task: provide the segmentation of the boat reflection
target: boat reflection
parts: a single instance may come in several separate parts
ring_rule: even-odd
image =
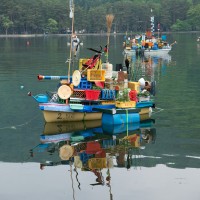
[[[87,120],[89,121],[85,121],[67,122],[55,122],[45,123],[44,128],[43,134],[46,135],[51,135],[57,133],[57,134],[60,133],[73,132],[86,129],[93,128],[101,126],[102,123],[101,120]]]
[[[167,65],[168,66],[172,64],[171,55],[168,54],[156,56],[150,56],[137,57],[139,56],[125,54],[124,57],[124,65],[126,66],[125,60],[126,62],[128,58],[129,64],[129,68],[130,80],[135,81],[139,80],[142,76],[145,80],[151,81],[151,82],[156,80],[158,79],[160,75],[164,75],[166,72]]]
[[[74,126],[74,130],[68,123],[49,123],[45,124],[43,133],[40,137],[40,143],[30,150],[31,157],[37,157],[38,154],[43,154],[40,164],[40,169],[43,170],[48,166],[67,165],[73,167],[75,171],[79,170],[93,173],[96,177],[96,183],[92,183],[91,185],[96,185],[103,184],[107,181],[108,185],[110,180],[109,169],[116,167],[121,167],[129,169],[132,167],[136,167],[135,159],[139,158],[142,152],[148,144],[154,144],[156,139],[156,130],[153,126],[155,121],[152,119],[142,121],[138,124],[125,124],[112,127],[104,126],[98,121],[88,124],[83,124],[86,122],[76,122],[77,126]],[[103,171],[106,171],[107,176],[105,180],[104,180],[102,175]],[[50,161],[49,157],[45,160],[46,153],[52,156]],[[68,129],[68,133],[64,131]]]

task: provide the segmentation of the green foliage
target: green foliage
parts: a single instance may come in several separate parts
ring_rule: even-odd
[[[1,15],[3,16],[0,17],[2,25],[5,30],[7,36],[7,32],[9,28],[13,25],[13,23],[9,18],[8,16]]]
[[[171,30],[174,31],[190,31],[191,29],[191,25],[186,21],[182,21],[178,19],[176,23],[171,26]]]
[[[193,6],[188,10],[187,14],[189,23],[192,25],[194,30],[200,30],[200,4],[195,5],[197,6]]]
[[[107,31],[105,18],[106,14],[113,14],[115,15],[111,32],[115,30],[118,32],[143,32],[150,27],[150,16],[154,14],[155,20],[155,32],[159,22],[162,31],[179,30],[200,30],[200,7],[199,0],[169,0],[165,1],[155,0],[90,0],[75,0],[75,17],[74,26],[76,31],[84,30],[89,33],[98,33]],[[4,33],[4,32],[21,34],[22,33],[43,33],[46,29],[48,27],[52,33],[65,33],[67,29],[71,29],[71,21],[69,17],[69,0],[37,0],[33,1],[27,0],[0,0],[0,16],[4,16],[11,21],[8,23],[2,23],[2,19],[0,26],[0,33]],[[56,20],[53,22],[49,22],[48,19]],[[190,28],[188,23],[192,25]]]
[[[56,33],[58,29],[57,25],[58,25],[57,21],[51,18],[47,20],[49,21],[48,22],[46,30],[48,33]]]
[[[130,99],[129,95],[130,89],[129,88],[125,88],[123,91],[119,91],[117,98],[117,101],[124,102],[130,101]]]
[[[150,92],[146,90],[137,94],[138,97],[146,97],[150,96]]]

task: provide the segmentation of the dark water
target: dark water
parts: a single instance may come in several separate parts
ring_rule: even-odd
[[[26,94],[30,91],[35,95],[56,89],[55,81],[37,81],[37,75],[62,75],[67,73],[68,66],[65,62],[69,56],[69,48],[66,44],[69,38],[64,37],[14,38],[0,38],[0,87],[1,101],[0,108],[1,112],[0,119],[0,187],[0,199],[4,200],[41,199],[58,200],[71,199],[116,199],[168,200],[185,199],[199,200],[200,167],[200,110],[199,103],[200,95],[199,90],[200,80],[199,76],[200,72],[199,64],[200,50],[200,43],[195,42],[198,35],[199,34],[176,34],[168,35],[168,39],[171,43],[176,40],[178,44],[174,46],[170,54],[172,60],[168,62],[156,58],[152,60],[154,78],[157,83],[157,93],[155,99],[157,110],[152,116],[155,121],[153,127],[156,131],[155,141],[147,144],[132,154],[132,166],[128,171],[126,167],[115,167],[110,170],[111,179],[110,186],[104,185],[92,186],[96,179],[94,173],[78,170],[78,182],[75,171],[70,171],[70,165],[60,165],[58,151],[50,152],[44,151],[37,146],[40,142],[40,136],[44,130],[44,120],[36,102]],[[93,56],[93,52],[89,51],[88,47],[98,49],[106,44],[106,36],[83,36],[79,54],[83,57]],[[122,47],[123,36],[111,36],[109,59],[114,66],[123,62]],[[39,163],[48,163],[45,161],[57,162],[57,166],[47,166],[41,171]],[[103,176],[107,176],[107,170],[102,170]],[[29,152],[33,148],[33,155]]]

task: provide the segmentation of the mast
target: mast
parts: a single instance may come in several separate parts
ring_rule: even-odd
[[[69,16],[72,20],[71,32],[71,36],[70,49],[70,56],[68,62],[69,62],[68,71],[68,83],[70,83],[70,70],[71,66],[72,54],[72,43],[74,28],[74,4],[73,0],[69,0],[69,4],[70,12]]]

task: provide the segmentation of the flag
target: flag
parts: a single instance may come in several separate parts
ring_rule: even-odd
[[[69,3],[70,12],[69,17],[72,18],[73,18],[73,0],[70,0]]]
[[[108,53],[108,49],[107,44],[104,48],[104,53]]]

